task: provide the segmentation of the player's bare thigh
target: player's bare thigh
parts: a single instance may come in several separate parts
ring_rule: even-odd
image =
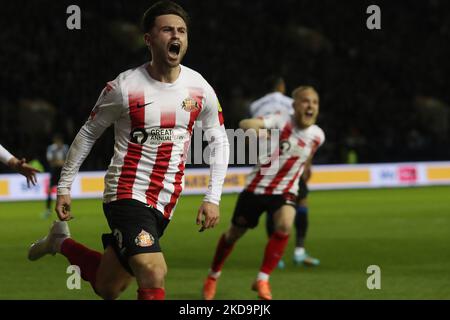
[[[295,217],[296,211],[294,207],[290,205],[284,205],[274,213],[274,218],[275,230],[279,232],[286,233],[290,233]]]
[[[139,288],[164,288],[164,280],[167,273],[167,265],[164,258],[162,252],[154,252],[152,253],[143,253],[134,255],[129,258],[129,264],[134,273],[136,277]]]
[[[120,263],[113,248],[109,245],[105,250],[100,263],[99,267],[97,271],[95,288],[97,293],[103,298],[108,300],[115,299],[126,289],[133,279],[133,278],[123,267]]]

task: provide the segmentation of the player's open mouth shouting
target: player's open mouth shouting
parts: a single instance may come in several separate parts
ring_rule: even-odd
[[[311,108],[307,109],[304,113],[305,120],[306,119],[310,120],[313,119],[315,117],[315,113],[313,109]]]
[[[176,41],[169,43],[168,49],[168,53],[169,59],[173,60],[177,60],[179,57],[179,56],[181,49],[181,43],[177,41]]]

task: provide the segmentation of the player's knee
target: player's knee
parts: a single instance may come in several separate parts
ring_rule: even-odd
[[[155,264],[151,264],[147,263],[149,264],[144,264],[140,266],[139,271],[140,276],[150,280],[153,282],[157,282],[164,281],[165,278],[167,274],[167,268],[165,265]]]
[[[292,223],[282,222],[276,226],[276,232],[289,235],[292,229]]]
[[[232,226],[225,234],[225,240],[228,244],[232,244],[236,242],[246,231],[248,229],[244,228],[236,227]]]
[[[118,298],[121,293],[124,289],[120,287],[111,285],[106,283],[105,284],[99,283],[97,283],[95,292],[103,299],[106,300],[114,300]]]
[[[129,279],[121,279],[104,277],[98,276],[95,282],[95,286],[94,290],[96,294],[105,300],[114,300],[118,298],[122,292],[126,290],[132,280],[131,276]]]
[[[119,297],[120,293],[121,292],[114,291],[104,290],[106,291],[101,291],[99,294],[102,299],[107,300],[115,300]]]
[[[238,237],[237,238],[236,234],[233,233],[229,231],[225,233],[225,237],[224,238],[227,244],[232,244],[237,241]]]

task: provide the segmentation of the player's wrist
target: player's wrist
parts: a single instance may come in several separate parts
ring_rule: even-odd
[[[220,202],[220,199],[210,198],[212,197],[206,196],[205,196],[203,200],[203,202],[209,203],[212,204],[219,206]]]
[[[70,195],[70,188],[66,187],[57,187],[57,195]]]
[[[17,158],[13,156],[13,157],[9,159],[7,163],[10,168],[14,170],[17,170],[19,165],[19,160]]]

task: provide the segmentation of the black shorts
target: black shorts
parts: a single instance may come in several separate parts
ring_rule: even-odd
[[[303,176],[301,176],[299,180],[298,188],[299,186],[298,193],[298,200],[301,200],[307,198],[309,191],[307,184],[303,178]]]
[[[50,171],[50,187],[56,186],[57,185],[60,178],[61,170],[61,168],[59,167],[57,168],[51,168]]]
[[[256,194],[246,191],[242,191],[239,196],[232,219],[232,224],[239,227],[252,228],[257,227],[259,219],[262,213],[266,212],[271,215],[284,205],[290,205],[296,208],[296,196],[292,194],[276,195],[270,195]]]
[[[129,257],[137,254],[146,253],[161,252],[159,240],[168,224],[170,220],[166,219],[161,212],[151,207],[149,207],[139,201],[131,199],[125,199],[103,204],[103,209],[109,226],[112,232],[101,236],[104,248],[112,246],[119,260],[124,268],[133,276],[133,273],[128,262]]]

